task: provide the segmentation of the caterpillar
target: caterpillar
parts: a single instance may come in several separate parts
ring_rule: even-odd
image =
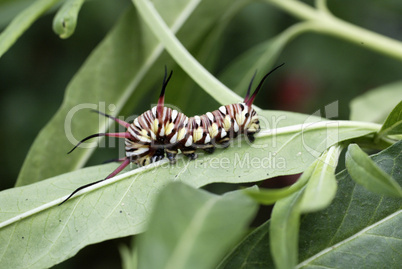
[[[251,80],[244,101],[239,103],[222,106],[218,109],[200,116],[189,117],[178,111],[164,106],[165,91],[168,83],[171,78],[173,71],[168,76],[166,67],[160,95],[156,106],[137,117],[131,124],[107,114],[94,110],[98,113],[115,121],[126,128],[127,132],[113,133],[99,133],[91,135],[81,140],[69,153],[73,151],[82,143],[92,138],[103,136],[121,138],[125,139],[126,156],[121,159],[122,163],[104,179],[81,186],[69,195],[60,205],[67,201],[78,191],[113,177],[123,170],[126,166],[133,162],[140,166],[146,165],[164,158],[165,154],[171,163],[175,163],[176,155],[180,152],[192,160],[197,158],[196,150],[201,149],[208,153],[213,153],[217,145],[223,148],[228,146],[231,139],[235,138],[240,134],[244,134],[251,143],[255,140],[254,136],[260,129],[258,116],[252,105],[265,80],[270,74],[283,65],[281,64],[266,74],[261,80],[252,95],[250,95],[255,73]]]

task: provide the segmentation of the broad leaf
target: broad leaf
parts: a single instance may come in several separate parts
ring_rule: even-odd
[[[346,155],[346,165],[348,172],[353,180],[360,184],[369,190],[376,193],[398,197],[402,197],[402,189],[394,179],[389,175],[382,170],[371,160],[367,154],[360,149],[358,145],[354,144],[350,144],[348,148]]]
[[[328,209],[314,214],[309,214],[302,219],[301,226],[299,258],[301,262],[298,266],[302,268],[321,267],[331,267],[335,266],[345,268],[398,268],[402,261],[401,251],[400,253],[402,236],[400,226],[402,214],[401,199],[381,196],[368,191],[363,187],[353,182],[346,170],[337,175],[338,183],[338,192],[334,201]],[[402,173],[401,169],[402,157],[402,140],[391,147],[373,156],[372,160],[383,170],[394,178],[400,185],[402,182]]]
[[[184,184],[174,183],[163,190],[158,198],[152,214],[147,232],[140,236],[138,241],[139,257],[139,268],[169,268],[173,269],[188,268],[211,268],[221,259],[231,245],[233,245],[246,230],[248,224],[256,212],[257,206],[251,199],[239,191],[228,193],[222,196],[213,195],[204,191],[195,189]]]
[[[316,211],[323,209],[330,205],[332,201],[336,194],[337,186],[335,175],[335,170],[337,166],[339,156],[341,152],[341,148],[338,144],[329,148],[317,161],[314,171],[311,175],[304,192],[302,201],[301,210],[304,213]]]
[[[270,240],[269,233],[270,221],[268,221],[263,224],[257,228],[246,237],[242,241],[239,245],[235,247],[232,251],[219,265],[216,269],[263,269],[274,268],[274,265],[270,251]]]
[[[373,89],[362,95],[352,100],[350,104],[351,113],[350,118],[351,120],[372,122],[381,123],[385,120],[392,109],[394,107],[402,100],[402,82],[398,81],[390,84],[384,85],[375,89]]]
[[[79,186],[103,178],[115,168],[118,164],[110,164],[83,169],[26,186],[0,192],[0,251],[3,255],[0,263],[0,267],[22,267],[21,261],[13,253],[27,253],[23,263],[27,268],[48,267],[74,255],[77,251],[87,245],[113,238],[136,234],[144,231],[154,199],[161,189],[170,182],[179,180],[196,187],[216,182],[228,182],[232,183],[253,182],[276,176],[299,173],[305,170],[328,146],[332,143],[373,132],[378,126],[369,126],[368,130],[361,127],[342,126],[342,122],[337,123],[324,121],[304,125],[290,126],[262,132],[253,145],[249,145],[243,140],[226,149],[217,149],[213,155],[203,156],[200,151],[200,158],[192,162],[180,157],[175,165],[170,165],[164,160],[149,166],[138,168],[88,188],[79,193],[60,207],[56,206],[69,194]],[[27,236],[27,231],[43,238],[30,241],[24,240]],[[46,222],[49,227],[43,228],[44,218],[52,221]],[[38,244],[42,247],[32,247],[32,244]],[[40,255],[45,252],[49,255]]]
[[[3,29],[7,26],[7,24],[23,10],[28,7],[31,2],[32,1],[22,0],[4,0],[0,2],[0,28]]]
[[[400,226],[402,219],[401,199],[391,198],[371,193],[361,186],[356,184],[345,170],[336,175],[338,181],[338,191],[332,204],[325,210],[302,217],[301,222],[299,240],[300,244],[299,255],[299,263],[295,268],[398,268],[402,261],[400,253],[402,236]],[[219,268],[228,268],[232,269],[243,268],[274,268],[272,258],[268,249],[277,247],[277,245],[269,245],[270,237],[268,233],[270,220],[259,227],[242,241],[222,263]],[[389,173],[401,184],[402,180],[401,162],[402,141],[372,157],[372,159],[380,168]]]
[[[278,201],[274,206],[271,217],[270,230],[270,246],[275,246],[270,248],[271,254],[273,258],[275,267],[279,269],[294,268],[298,260],[298,241],[302,199],[304,194],[305,188],[303,188],[289,196]]]
[[[391,112],[384,123],[378,135],[379,136],[391,135],[398,134],[402,134],[402,101],[399,102],[399,103]]]

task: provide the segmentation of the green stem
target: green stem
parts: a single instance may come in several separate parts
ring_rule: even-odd
[[[325,8],[315,9],[308,5],[299,1],[291,0],[265,0],[268,2],[286,11],[303,20],[314,22],[315,26],[315,31],[339,37],[352,42],[363,47],[373,50],[400,60],[402,60],[402,42],[393,39],[362,28],[332,16]],[[318,1],[320,7],[323,7],[323,2]]]
[[[327,7],[326,0],[315,0],[315,5],[317,9],[322,11],[325,12],[329,12]]]
[[[148,0],[132,0],[142,18],[164,46],[169,53],[175,60],[187,73],[191,78],[216,100],[221,104],[234,103],[242,101],[242,98],[233,92],[211,74],[193,57],[175,36],[158,13],[152,3]]]

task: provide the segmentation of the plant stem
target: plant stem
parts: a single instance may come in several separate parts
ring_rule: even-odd
[[[299,1],[291,0],[265,0],[268,2],[286,11],[303,20],[314,22],[315,26],[315,31],[339,37],[352,42],[366,48],[373,50],[400,60],[402,60],[402,42],[393,39],[365,29],[344,21],[333,16],[325,8],[315,9],[308,5]],[[322,7],[324,3],[318,2],[320,7]]]
[[[325,12],[329,12],[327,7],[326,0],[315,0],[315,5],[317,9],[322,11]]]
[[[243,99],[229,89],[205,69],[187,50],[176,37],[169,28],[156,10],[152,3],[148,0],[132,0],[136,7],[140,15],[169,53],[175,60],[187,73],[191,78],[216,100],[221,104],[234,103],[241,101]]]

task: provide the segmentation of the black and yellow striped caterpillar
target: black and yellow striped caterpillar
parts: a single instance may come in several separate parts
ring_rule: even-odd
[[[251,88],[255,75],[253,77],[249,85],[247,93],[243,102],[219,107],[219,109],[200,116],[188,117],[179,111],[164,106],[165,89],[172,75],[172,71],[168,77],[166,67],[161,93],[156,106],[137,117],[131,124],[124,121],[98,111],[96,111],[102,115],[110,118],[126,128],[127,132],[115,133],[100,133],[89,136],[80,141],[69,153],[70,153],[86,140],[96,137],[103,136],[125,138],[125,143],[126,157],[119,160],[123,163],[104,179],[82,186],[75,190],[63,203],[80,190],[107,179],[113,177],[125,168],[129,163],[133,162],[141,166],[163,159],[166,153],[167,158],[173,163],[179,151],[191,159],[197,159],[196,149],[200,149],[212,154],[216,146],[227,147],[230,140],[236,137],[240,134],[244,134],[253,143],[255,134],[260,131],[259,119],[256,112],[252,107],[253,102],[265,79],[274,71],[284,64],[278,66],[264,76],[251,96],[250,95]]]

